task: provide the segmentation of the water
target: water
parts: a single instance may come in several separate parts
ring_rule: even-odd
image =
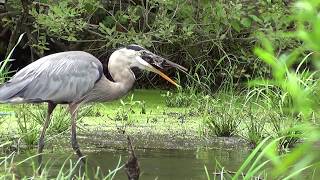
[[[192,150],[136,150],[135,152],[140,162],[141,180],[160,179],[170,180],[201,179],[206,179],[206,175],[204,166],[206,166],[211,175],[217,167],[217,161],[229,170],[233,171],[237,170],[245,158],[248,154],[247,150],[233,149],[229,150],[223,149],[214,149],[208,150],[204,149]],[[121,164],[126,163],[128,152],[123,150],[95,150],[93,151],[84,151],[87,156],[89,166],[88,170],[93,174],[93,173],[98,165],[101,169],[103,174],[106,175],[109,169],[112,170],[116,167],[121,155]],[[49,173],[53,178],[57,174],[65,160],[71,156],[72,161],[77,161],[75,155],[73,155],[71,150],[64,153],[61,152],[57,153],[44,154],[44,162],[50,161]],[[29,160],[17,169],[19,175],[28,175],[32,170],[32,163]],[[114,178],[116,179],[127,179],[124,169],[121,169]],[[29,156],[25,153],[17,158],[22,159]]]

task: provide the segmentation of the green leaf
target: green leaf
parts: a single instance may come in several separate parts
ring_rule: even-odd
[[[249,15],[248,16],[254,21],[260,23],[263,21],[255,15],[251,15],[253,14]]]
[[[254,53],[266,63],[270,65],[272,68],[276,68],[277,64],[276,62],[276,58],[272,55],[274,54],[270,54],[269,52],[257,47],[257,48],[254,49]]]
[[[232,27],[233,28],[238,32],[240,32],[241,28],[238,22],[234,20],[232,21],[230,22],[232,23],[230,23]]]
[[[247,28],[251,26],[251,20],[248,18],[243,18],[242,20],[241,18],[241,23],[243,26]]]
[[[21,41],[25,33],[24,33],[20,35],[17,42],[13,48],[11,50],[8,55],[2,63],[1,61],[0,73],[2,73],[7,66],[7,64],[9,61],[9,60],[13,53],[15,49]]]

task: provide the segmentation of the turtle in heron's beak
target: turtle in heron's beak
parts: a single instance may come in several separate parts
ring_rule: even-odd
[[[154,73],[158,74],[165,79],[176,86],[179,87],[179,85],[165,74],[161,71],[163,70],[167,70],[169,68],[176,68],[184,72],[187,72],[187,69],[184,67],[159,56],[155,54],[140,46],[138,45],[132,44],[126,47],[126,48],[130,50],[133,50],[138,52],[138,59],[137,57],[138,65],[136,66],[140,66],[140,69],[145,69]]]
[[[187,68],[184,67],[180,65],[170,61],[147,50],[142,50],[141,53],[141,58],[151,65],[152,65],[152,68],[150,67],[149,66],[149,70],[153,72],[158,74],[173,84],[177,86],[180,86],[176,83],[170,78],[162,72],[160,70],[167,70],[169,68],[176,68],[184,72],[187,72]],[[157,69],[161,69],[159,70]]]

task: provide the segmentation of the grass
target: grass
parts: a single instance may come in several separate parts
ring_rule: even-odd
[[[237,99],[233,96],[229,96],[229,101],[224,99],[225,100],[218,100],[218,102],[213,103],[209,104],[208,113],[208,120],[205,122],[207,123],[209,128],[216,136],[221,137],[229,137],[234,136],[236,135],[238,130],[237,129],[241,121],[243,115],[242,110],[240,106],[237,106]]]
[[[257,146],[265,137],[265,126],[266,122],[264,120],[260,121],[257,121],[257,117],[258,118],[256,114],[251,113],[251,111],[249,111],[248,116],[249,120],[248,121],[245,125],[246,125],[247,133],[245,137],[248,141],[253,147]],[[261,116],[260,117],[261,119]]]
[[[1,83],[5,82],[11,72],[9,69],[10,65],[9,67],[8,63],[13,60],[9,58],[12,56],[12,55],[15,49],[18,45],[22,39],[24,35],[24,33],[20,35],[16,44],[15,45],[11,50],[7,56],[4,60],[0,62],[0,83]]]
[[[83,107],[80,113],[78,126],[80,133],[89,133],[97,130],[105,132],[115,132],[119,129],[125,130],[129,133],[136,134],[149,134],[188,137],[207,138],[218,136],[224,137],[233,136],[245,139],[251,144],[256,145],[260,142],[262,138],[268,136],[277,137],[284,136],[285,129],[292,127],[285,121],[274,110],[259,106],[252,103],[249,108],[248,102],[245,105],[245,98],[240,95],[221,93],[217,93],[214,97],[206,96],[200,96],[195,99],[189,107],[167,107],[165,102],[166,97],[161,96],[167,92],[156,90],[135,90],[133,95],[129,95],[121,101],[99,104],[91,104]],[[0,124],[1,128],[0,133],[8,139],[17,138],[21,138],[23,143],[31,146],[35,146],[42,124],[45,113],[46,106],[32,105],[0,105],[2,111],[15,113],[12,115],[3,116]],[[67,132],[69,134],[70,122],[70,116],[66,110],[66,107],[61,106],[55,110],[51,125],[49,126],[48,135],[54,135]],[[298,139],[289,141],[290,146],[296,143]]]
[[[165,91],[153,90],[135,90],[133,96],[129,95],[121,101],[99,104],[93,104],[83,108],[83,113],[82,120],[79,121],[79,129],[80,133],[100,131],[108,132],[112,131],[116,132],[121,129],[134,136],[140,134],[153,134],[154,137],[166,134],[171,136],[175,139],[179,137],[186,138],[197,136],[199,139],[204,138],[214,138],[217,136],[233,136],[245,139],[256,147],[243,163],[241,167],[235,172],[227,171],[227,167],[220,166],[224,179],[249,179],[257,177],[264,178],[280,177],[274,173],[281,173],[277,172],[269,171],[271,167],[278,165],[277,162],[286,158],[286,153],[280,153],[273,149],[284,149],[291,152],[292,147],[300,147],[300,142],[303,137],[301,133],[308,131],[297,127],[299,124],[299,115],[294,122],[291,114],[282,113],[279,109],[273,109],[268,106],[263,106],[252,100],[247,102],[245,97],[242,93],[236,94],[235,92],[225,93],[218,93],[213,96],[199,96],[193,101],[189,107],[168,107],[165,102],[165,97],[160,95],[167,93]],[[17,111],[17,108],[24,108],[19,110],[20,113],[30,114],[26,121],[22,118],[22,124],[34,127],[32,122],[36,123],[36,128],[39,133],[40,126],[39,121],[32,118],[33,116],[42,119],[45,110],[45,106],[12,106],[4,105],[0,108],[9,112]],[[76,162],[71,163],[67,161],[57,174],[57,178],[66,179],[73,177],[80,179],[85,179],[87,175],[78,173],[74,165]],[[17,121],[17,115],[3,116],[1,127],[1,132],[15,131],[19,125]],[[54,121],[61,121],[67,124],[66,127],[70,121],[69,116],[65,111],[65,108],[61,106],[57,109]],[[12,170],[19,162],[9,162],[10,158],[3,158],[8,160],[7,166],[1,173],[2,177],[12,177],[16,173]],[[287,170],[293,174],[282,172],[281,178],[289,178],[310,168],[304,165]],[[51,161],[40,176],[40,178],[45,179],[49,177]],[[314,114],[312,122],[318,122],[318,115]],[[206,171],[208,180],[212,176],[211,172]],[[50,137],[57,133],[57,131],[51,131]],[[280,159],[273,159],[270,157],[275,157]],[[36,176],[31,175],[29,176],[35,178]],[[213,123],[208,125],[208,121]],[[120,165],[115,169],[120,169]],[[6,157],[11,156],[9,153]]]

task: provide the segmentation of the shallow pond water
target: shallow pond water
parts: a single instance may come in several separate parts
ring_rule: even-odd
[[[177,150],[153,150],[148,149],[144,150],[136,150],[135,152],[140,162],[141,180],[162,179],[168,180],[172,179],[176,180],[193,179],[206,179],[206,175],[204,165],[208,168],[209,173],[212,174],[217,166],[217,162],[218,162],[229,170],[233,171],[237,169],[248,153],[248,150],[231,149],[233,150],[219,149]],[[87,172],[94,174],[95,170],[98,165],[101,169],[101,172],[105,175],[107,174],[109,169],[112,170],[116,167],[121,155],[121,164],[126,163],[128,152],[123,150],[96,150],[94,151],[84,151],[88,158],[88,163]],[[65,153],[60,152],[58,153],[49,153],[44,155],[44,163],[50,161],[49,166],[49,172],[50,176],[55,177],[65,160],[71,156],[72,161],[76,161],[75,154],[74,156],[70,150]],[[25,163],[17,169],[17,173],[21,175],[29,175],[32,170],[32,162],[29,161]],[[123,168],[116,174],[115,179],[127,179]],[[29,156],[26,154],[16,157],[21,160]],[[68,168],[69,166],[68,161],[67,166]]]

